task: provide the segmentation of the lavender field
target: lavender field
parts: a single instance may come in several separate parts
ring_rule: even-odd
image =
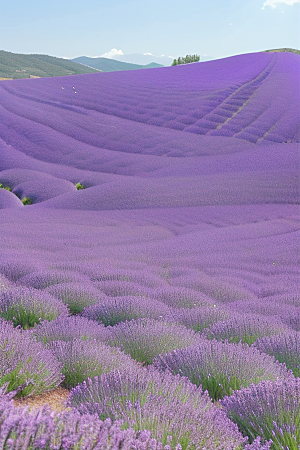
[[[299,228],[300,56],[290,53],[253,53],[214,61],[154,69],[8,81],[0,83],[0,206],[1,210],[0,307],[0,449],[36,449],[241,450],[300,450],[300,347]],[[53,412],[46,406],[38,409],[16,406],[13,399],[54,391],[60,385],[71,391],[63,412]]]

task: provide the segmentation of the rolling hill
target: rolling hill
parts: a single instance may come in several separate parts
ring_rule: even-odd
[[[96,58],[92,58],[83,56],[69,60],[77,63],[100,70],[104,72],[123,71],[142,69],[163,67],[162,65],[155,63],[151,63],[146,65],[142,65],[129,63],[107,58],[100,57]]]
[[[297,448],[300,442],[297,430],[300,394],[300,378],[293,378],[285,365],[299,374],[300,315],[299,264],[300,245],[299,226],[300,58],[291,52],[260,52],[206,62],[142,70],[0,82],[0,295],[1,380],[12,389],[42,388],[44,393],[64,382],[75,409],[56,414],[47,410],[15,410],[9,399],[0,400],[2,435],[9,448],[62,448],[111,449],[115,442],[124,448],[179,448],[202,448],[224,450],[268,449],[269,437],[275,437],[279,448]],[[248,425],[249,436],[259,435],[265,422],[271,431],[249,445],[233,421],[237,415]],[[128,441],[116,427],[115,417],[134,424],[130,436],[142,436],[144,442]],[[32,328],[23,331],[18,323],[22,320]],[[237,406],[226,416],[231,400]],[[109,421],[99,422],[98,416]],[[117,432],[110,438],[110,430]]]
[[[86,67],[62,58],[58,58],[46,55],[32,54],[28,55],[24,54],[17,54],[0,50],[0,78],[9,79],[38,78],[36,77],[49,77],[94,73],[98,71],[94,69]]]

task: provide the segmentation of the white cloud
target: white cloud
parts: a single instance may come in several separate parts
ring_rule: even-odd
[[[147,53],[143,53],[143,55],[155,56],[150,52],[145,52]]]
[[[269,6],[274,9],[275,8],[280,4],[285,4],[291,6],[295,4],[300,3],[300,0],[265,0],[264,5],[263,3],[262,9],[265,9],[266,6]]]
[[[122,50],[118,50],[114,48],[115,49],[113,49],[108,52],[101,55],[101,57],[113,59],[114,56],[119,55],[124,55],[124,54]]]

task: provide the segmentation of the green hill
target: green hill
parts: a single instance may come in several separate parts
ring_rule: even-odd
[[[82,65],[63,58],[58,58],[46,55],[32,54],[29,55],[12,53],[0,50],[0,78],[17,79],[23,78],[46,77],[62,76],[80,74],[99,72],[97,70]]]
[[[99,57],[98,58],[94,58],[83,56],[69,60],[89,67],[91,67],[100,70],[104,72],[120,71],[129,70],[135,70],[139,69],[150,68],[163,67],[162,65],[155,63],[151,63],[146,65],[142,65],[123,62],[112,59]]]
[[[288,48],[279,48],[281,49],[277,49],[265,50],[265,52],[290,52],[300,55],[300,50],[296,49]]]

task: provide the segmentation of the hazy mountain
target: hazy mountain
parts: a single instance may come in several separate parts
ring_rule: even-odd
[[[173,56],[167,56],[165,55],[157,56],[150,53],[138,54],[140,53],[134,53],[130,54],[122,54],[124,55],[116,54],[112,57],[119,61],[136,64],[145,65],[146,65],[153,62],[164,66],[170,66],[174,60]]]
[[[17,54],[0,50],[0,78],[17,79],[23,78],[46,77],[60,76],[81,74],[98,72],[94,68],[90,68],[62,58],[58,58],[46,55],[32,54]]]
[[[133,64],[124,62],[109,58],[99,57],[94,58],[85,56],[81,56],[70,60],[70,61],[74,62],[103,71],[103,72],[122,71],[150,68],[162,67],[162,65],[152,62],[146,65]]]

